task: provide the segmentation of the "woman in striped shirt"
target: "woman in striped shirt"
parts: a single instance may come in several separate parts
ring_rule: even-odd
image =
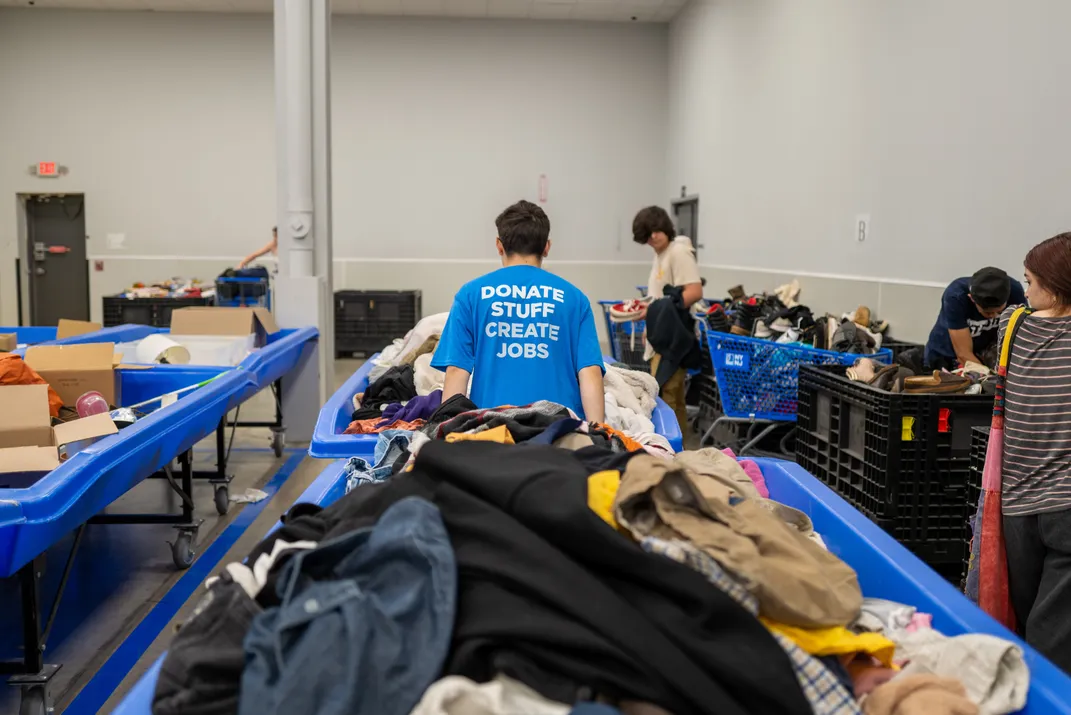
[[[1066,671],[1071,672],[1071,233],[1063,233],[1036,245],[1024,259],[1028,302],[1035,312],[1023,317],[1011,347],[1006,383],[1005,432],[1002,505],[1012,604],[1023,636],[1035,648]],[[1001,319],[1000,331],[1002,340],[1013,309],[1006,310]]]

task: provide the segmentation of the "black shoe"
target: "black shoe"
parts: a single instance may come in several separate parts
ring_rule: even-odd
[[[706,318],[707,325],[710,330],[715,332],[724,333],[730,332],[731,326],[731,322],[729,318],[722,307],[716,305],[707,313]]]

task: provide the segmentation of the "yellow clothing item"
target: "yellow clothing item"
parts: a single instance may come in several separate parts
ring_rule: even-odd
[[[588,477],[588,508],[614,528],[618,530],[618,524],[613,515],[613,506],[620,484],[620,472],[611,470],[594,473]]]
[[[842,655],[861,653],[869,654],[887,667],[894,668],[893,659],[895,645],[892,641],[878,633],[855,633],[841,626],[808,629],[787,625],[761,617],[759,618],[768,629],[788,637],[808,653],[815,656]]]
[[[446,435],[445,442],[452,443],[462,441],[487,441],[496,442],[502,444],[515,444],[514,440],[506,425],[499,425],[499,426],[479,432],[471,433],[451,433]]]

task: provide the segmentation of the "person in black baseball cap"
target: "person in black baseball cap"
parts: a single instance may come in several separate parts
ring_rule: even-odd
[[[1007,305],[1026,304],[1025,294],[1021,284],[997,267],[984,267],[970,277],[959,278],[951,283],[944,292],[940,311],[925,348],[925,364],[928,369],[953,369],[968,362],[987,364],[980,356],[996,344],[1000,315]]]

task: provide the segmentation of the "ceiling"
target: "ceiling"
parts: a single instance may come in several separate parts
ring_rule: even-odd
[[[688,0],[333,0],[332,5],[335,14],[442,17],[491,18],[620,22],[669,22]],[[45,8],[174,12],[271,12],[274,0],[0,0],[0,7]]]

